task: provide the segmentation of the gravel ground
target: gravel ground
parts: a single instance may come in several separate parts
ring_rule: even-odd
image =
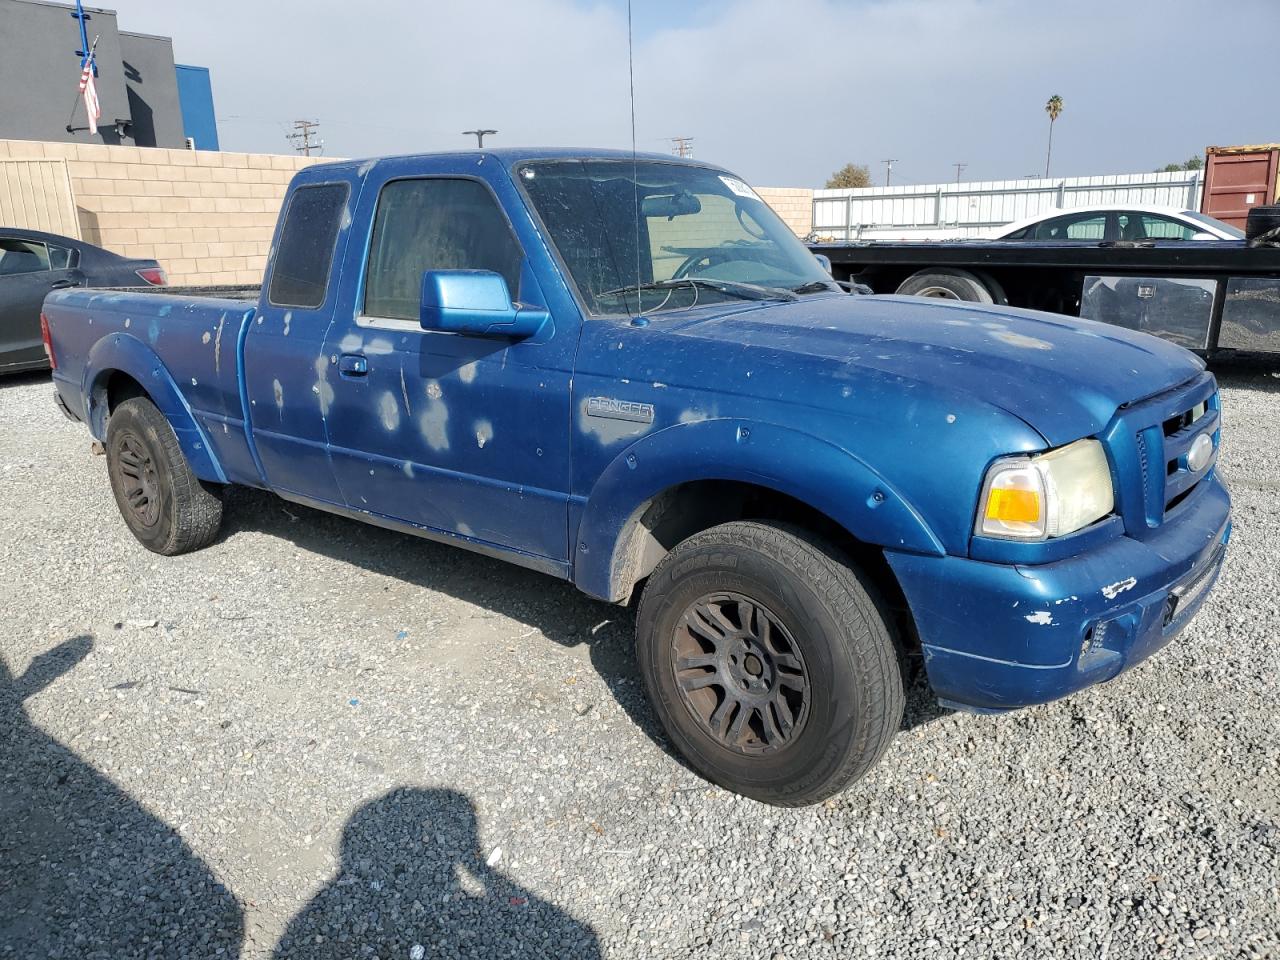
[[[235,492],[222,540],[199,554],[166,560],[144,552],[125,530],[85,431],[55,413],[47,381],[31,376],[0,381],[0,957],[679,957],[1280,957],[1280,730],[1277,723],[1280,380],[1262,371],[1223,374],[1227,432],[1223,466],[1236,498],[1236,533],[1219,589],[1180,641],[1127,676],[1059,703],[997,719],[941,712],[916,683],[903,731],[879,768],[845,794],[814,809],[775,810],[707,786],[669,754],[647,708],[631,656],[631,614],[584,598],[568,585],[474,555],[291,506],[265,494]]]

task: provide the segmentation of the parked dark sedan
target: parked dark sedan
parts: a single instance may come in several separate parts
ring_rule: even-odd
[[[166,271],[154,260],[129,259],[83,241],[48,233],[0,227],[0,374],[47,367],[48,361],[42,344],[40,313],[44,298],[51,290],[77,286],[111,287],[167,284]]]

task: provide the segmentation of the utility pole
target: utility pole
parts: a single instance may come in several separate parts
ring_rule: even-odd
[[[892,166],[898,160],[894,159],[887,159],[880,161],[886,165],[885,182],[886,187],[890,185],[891,179]]]
[[[670,138],[672,145],[672,154],[684,158],[693,158],[693,152],[692,145],[695,138],[687,137],[674,137]]]
[[[474,130],[463,131],[463,135],[474,135],[477,139],[477,147],[483,149],[483,140],[486,135],[493,135],[499,132],[495,129],[476,129]]]
[[[968,163],[966,162],[957,162],[952,164],[956,169],[956,181],[957,183],[961,182],[961,176]]]
[[[313,131],[317,130],[319,125],[318,121],[294,120],[294,133],[286,134],[286,139],[294,142],[295,151],[309,157],[313,149],[318,150],[323,147],[323,141],[318,140],[313,143],[312,139]]]

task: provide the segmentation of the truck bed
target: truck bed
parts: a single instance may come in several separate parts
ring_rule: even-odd
[[[167,413],[185,411],[192,426],[187,436],[178,434],[195,467],[202,447],[214,455],[203,459],[224,465],[201,479],[255,484],[261,482],[248,447],[238,371],[242,334],[255,315],[258,287],[119,288],[55,290],[43,307],[57,351],[54,378],[74,387],[62,392],[70,415],[87,423],[97,440],[105,438],[104,414],[114,385],[93,372],[106,369],[126,370],[151,393],[159,381],[172,409],[160,408]]]

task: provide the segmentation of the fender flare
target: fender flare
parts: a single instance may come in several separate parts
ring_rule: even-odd
[[[904,495],[856,455],[834,444],[789,427],[736,419],[716,419],[670,426],[628,446],[603,470],[582,510],[574,553],[574,582],[587,593],[608,600],[618,600],[630,530],[652,498],[680,484],[700,480],[740,481],[783,493],[825,514],[864,542],[898,550],[940,556],[945,555],[945,547]]]
[[[208,439],[169,372],[153,349],[134,336],[123,333],[113,333],[95,343],[86,360],[82,391],[85,401],[86,421],[92,435],[99,441],[105,441],[108,412],[106,389],[109,378],[115,371],[127,374],[140,384],[148,397],[167,419],[194,474],[207,482],[228,483],[226,475],[212,452]]]

